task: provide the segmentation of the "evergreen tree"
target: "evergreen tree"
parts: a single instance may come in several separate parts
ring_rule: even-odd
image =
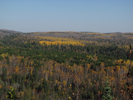
[[[105,85],[103,93],[102,100],[112,100],[114,98],[110,95],[111,91],[111,87],[110,89],[108,78],[107,77],[107,82],[106,80]]]
[[[49,85],[45,79],[44,79],[42,83],[42,87],[45,93],[47,93],[49,89]]]
[[[7,78],[7,69],[3,68],[2,77],[1,76],[2,80],[3,81],[5,82]]]
[[[92,91],[91,96],[91,100],[94,100],[94,93]]]

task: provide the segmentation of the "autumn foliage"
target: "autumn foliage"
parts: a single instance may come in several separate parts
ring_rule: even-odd
[[[126,44],[133,43],[132,37],[132,33],[122,33],[123,37],[118,33],[107,33],[109,34],[86,32],[43,32],[21,33],[17,33],[5,31],[0,31],[1,35],[0,42],[0,99],[2,100],[6,99],[6,96],[13,86],[14,90],[13,97],[17,100],[50,100],[99,100],[108,96],[106,92],[110,94],[111,98],[113,97],[114,100],[128,100],[132,99],[133,89],[133,60],[132,49]],[[109,92],[105,91],[109,87]],[[107,76],[108,78],[108,82],[106,82]]]

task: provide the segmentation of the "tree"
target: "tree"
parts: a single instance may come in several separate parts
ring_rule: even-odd
[[[16,92],[12,86],[10,91],[8,91],[6,98],[13,99],[14,100],[18,97],[16,97]]]
[[[1,77],[4,82],[6,81],[7,77],[7,69],[3,68],[2,77]]]
[[[92,91],[91,96],[91,100],[94,100],[94,93]]]
[[[107,82],[106,80],[105,85],[103,93],[102,100],[112,100],[113,97],[110,95],[111,91],[111,87],[110,89],[108,78],[107,77]]]
[[[17,65],[15,68],[15,72],[18,74],[19,71],[19,67]]]
[[[47,93],[49,89],[49,85],[45,79],[43,79],[42,86],[43,89],[45,93]]]
[[[9,57],[7,55],[5,58],[7,61],[7,65],[10,65]]]

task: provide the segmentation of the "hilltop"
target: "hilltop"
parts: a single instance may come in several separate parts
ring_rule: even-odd
[[[87,32],[68,32],[70,31],[64,32],[31,32],[27,33],[19,32],[11,30],[9,30],[1,29],[0,32],[0,37],[12,35],[20,35],[22,37],[27,37],[27,40],[31,41],[30,40],[30,39],[34,40],[38,42],[41,40],[41,41],[45,40],[49,41],[53,41],[52,38],[53,37],[54,39],[55,37],[54,42],[56,38],[56,40],[60,40],[64,41],[66,39],[75,40],[81,43],[86,44],[95,44],[93,43],[100,45],[104,45],[108,44],[108,45],[112,44],[110,45],[125,46],[131,44],[132,44],[133,40],[133,33],[131,32],[123,33],[119,32],[107,33],[103,33]],[[23,41],[25,41],[24,39]]]

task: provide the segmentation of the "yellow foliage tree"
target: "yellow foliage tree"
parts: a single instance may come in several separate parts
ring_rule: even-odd
[[[19,67],[17,65],[15,68],[15,72],[18,74],[19,71]]]
[[[103,63],[102,61],[100,65],[101,70],[103,70],[105,65],[104,61]]]
[[[127,60],[126,62],[126,66],[129,66],[130,64],[130,60]]]
[[[63,81],[63,85],[64,87],[68,84],[67,83],[64,79]]]

